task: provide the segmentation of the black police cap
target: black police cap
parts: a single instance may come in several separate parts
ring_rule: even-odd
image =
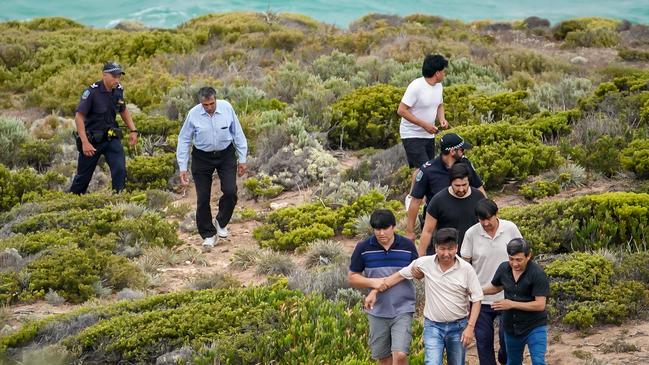
[[[118,63],[112,62],[107,62],[103,67],[103,72],[106,73],[110,73],[116,76],[119,75],[124,75],[125,73],[122,68]]]

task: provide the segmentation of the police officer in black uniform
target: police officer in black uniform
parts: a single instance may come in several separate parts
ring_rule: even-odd
[[[77,147],[79,151],[77,170],[70,189],[73,194],[85,194],[100,156],[104,155],[111,171],[112,185],[113,190],[118,192],[124,189],[126,178],[126,167],[124,150],[120,140],[124,134],[115,120],[118,112],[128,127],[129,145],[134,146],[137,141],[137,131],[124,101],[124,90],[119,82],[121,75],[125,74],[119,64],[112,62],[107,62],[103,68],[102,80],[96,82],[86,89],[81,96],[79,104],[76,110],[75,121],[77,132]]]

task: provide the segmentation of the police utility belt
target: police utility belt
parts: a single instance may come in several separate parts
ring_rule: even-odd
[[[114,139],[123,139],[123,134],[122,129],[117,127],[112,127],[105,131],[85,131],[89,142],[94,146],[101,143],[106,141],[110,141]],[[75,137],[77,148],[82,153],[82,142],[79,134],[75,131],[73,133]]]

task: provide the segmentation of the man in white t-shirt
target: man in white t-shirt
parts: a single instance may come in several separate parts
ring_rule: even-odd
[[[444,69],[448,66],[448,62],[442,55],[429,55],[425,57],[422,67],[422,77],[413,80],[408,86],[399,105],[397,112],[402,118],[400,124],[400,135],[406,154],[408,163],[410,168],[418,168],[435,157],[435,135],[439,130],[435,125],[435,121],[439,120],[440,127],[447,129],[449,125],[444,115],[443,96],[443,87],[441,83],[445,76]],[[406,209],[407,210],[412,197],[408,194],[405,201]],[[414,182],[417,170],[412,173],[412,184]]]
[[[407,157],[409,166],[418,168],[426,162],[435,157],[435,134],[439,131],[435,124],[437,119],[441,128],[448,128],[448,123],[444,116],[443,95],[443,87],[441,83],[445,75],[444,70],[449,63],[442,55],[426,55],[422,67],[422,77],[413,80],[406,89],[396,113],[402,117],[400,124],[400,135]]]
[[[513,238],[523,238],[518,228],[513,222],[498,218],[498,207],[493,200],[483,199],[476,204],[475,212],[479,222],[468,229],[465,234],[461,248],[461,256],[472,264],[483,287],[490,284],[499,265],[509,260],[509,256],[507,252],[507,245]],[[480,365],[496,365],[496,359],[494,353],[494,320],[501,318],[501,311],[492,309],[491,303],[504,299],[503,292],[493,295],[486,295],[482,301],[480,312],[475,328],[475,335]],[[505,349],[504,330],[501,322],[499,329],[500,348],[498,352],[498,363],[505,364],[507,360],[507,355]]]

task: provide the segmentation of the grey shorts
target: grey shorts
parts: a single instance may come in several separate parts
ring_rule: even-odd
[[[369,326],[370,327],[368,344],[371,350],[371,355],[373,359],[377,360],[385,358],[389,356],[394,352],[402,352],[408,354],[412,338],[412,325],[413,313],[405,313],[393,318],[385,318],[373,316],[368,314]]]

